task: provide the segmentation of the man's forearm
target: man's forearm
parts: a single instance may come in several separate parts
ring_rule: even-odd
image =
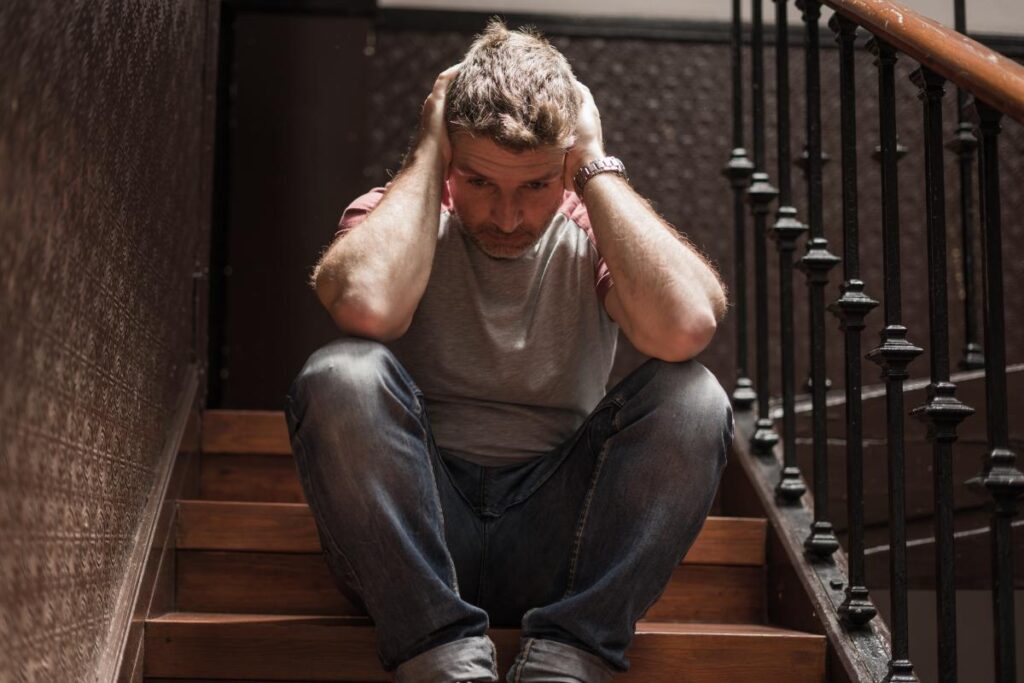
[[[646,201],[635,192],[622,177],[607,173],[594,176],[584,189],[584,200],[600,250],[613,276],[620,301],[634,327],[650,338],[705,330],[725,315],[726,297],[717,274],[704,258],[662,221]]]
[[[437,241],[444,174],[444,157],[439,145],[422,140],[413,151],[407,165],[391,184],[380,202],[359,226],[335,241],[317,266],[314,276],[319,296],[337,324],[344,330],[369,336],[393,338],[403,333],[419,303],[429,279]]]

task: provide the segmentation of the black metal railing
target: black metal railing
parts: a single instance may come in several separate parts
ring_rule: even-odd
[[[838,541],[829,516],[826,309],[835,315],[844,339],[844,376],[847,542],[839,564],[848,569],[845,582],[831,578],[829,588],[844,587],[842,598],[829,604],[842,628],[851,633],[871,629],[877,613],[865,579],[862,336],[878,303],[867,292],[876,288],[883,294],[882,321],[875,321],[880,343],[865,355],[880,367],[886,398],[885,438],[888,467],[888,501],[890,628],[884,654],[867,648],[857,656],[886,656],[886,681],[917,681],[909,650],[905,424],[908,414],[923,422],[932,451],[938,655],[939,680],[957,681],[956,606],[953,457],[958,425],[975,411],[958,399],[951,375],[942,104],[948,78],[956,80],[958,112],[953,138],[944,146],[956,155],[959,177],[964,336],[957,364],[961,369],[984,368],[987,452],[978,475],[966,483],[985,493],[991,506],[994,625],[997,680],[1015,681],[1012,522],[1024,484],[1009,438],[998,146],[1001,118],[1006,112],[1024,123],[1024,69],[966,38],[963,1],[955,2],[956,32],[944,28],[895,3],[858,0],[795,0],[804,20],[804,173],[806,181],[806,227],[799,221],[792,192],[787,0],[774,0],[777,188],[771,184],[766,166],[766,135],[763,0],[749,0],[753,160],[748,160],[743,144],[743,30],[740,0],[733,0],[733,150],[725,171],[733,191],[737,311],[736,408],[753,411],[748,450],[764,462],[776,462],[777,441],[782,443],[774,498],[776,506],[808,508],[813,520],[803,539],[804,563],[835,566]],[[903,391],[911,363],[925,351],[915,342],[925,331],[906,329],[902,304],[901,241],[898,163],[906,151],[898,142],[896,62],[903,57],[919,62],[910,79],[922,104],[924,196],[927,264],[929,381],[926,401],[908,412]],[[871,284],[861,280],[855,61],[858,31],[866,33],[878,78],[878,160],[881,207],[880,229],[882,282]],[[805,233],[805,253],[796,266],[806,275],[811,406],[812,494],[810,503],[796,456],[793,253]],[[840,193],[826,193],[823,178],[820,35],[819,20],[823,5],[836,11],[828,23],[838,44],[841,174]],[[770,408],[771,391],[766,238],[774,239],[778,254],[779,338],[782,433],[776,432]],[[753,222],[755,381],[751,383],[747,353],[747,300],[744,191]],[[981,256],[982,344],[976,320],[973,166],[977,157]],[[832,254],[823,228],[824,202],[839,201],[842,220],[842,259]],[[843,263],[837,298],[826,308],[831,269]],[[777,199],[775,222],[769,231],[766,217]],[[894,28],[885,18],[897,12],[903,20]]]

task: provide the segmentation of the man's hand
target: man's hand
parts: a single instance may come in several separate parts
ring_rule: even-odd
[[[436,79],[432,91],[425,101],[422,108],[418,146],[427,145],[435,145],[442,154],[446,171],[450,164],[452,155],[450,141],[444,116],[447,90],[451,82],[458,73],[462,65],[461,62],[442,72]]]
[[[575,190],[574,177],[579,168],[588,163],[605,156],[603,145],[602,128],[598,109],[589,88],[576,80],[576,85],[581,104],[576,129],[575,143],[566,155],[564,183],[567,189]]]

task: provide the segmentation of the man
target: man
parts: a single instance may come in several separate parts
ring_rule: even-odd
[[[559,52],[538,34],[491,22],[460,64],[441,73],[423,107],[419,137],[394,181],[354,201],[342,215],[338,235],[313,272],[317,295],[346,336],[314,352],[288,392],[286,412],[300,478],[318,526],[327,559],[341,590],[364,604],[376,627],[380,662],[400,682],[497,681],[495,654],[487,627],[521,627],[520,649],[508,681],[607,681],[629,667],[625,655],[637,621],[661,593],[707,517],[733,434],[732,412],[725,392],[708,370],[691,359],[709,343],[726,306],[725,293],[714,269],[631,189],[620,162],[606,160],[597,105]],[[618,328],[650,359],[605,394]]]

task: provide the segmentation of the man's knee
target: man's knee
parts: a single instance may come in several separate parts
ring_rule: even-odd
[[[732,416],[731,402],[727,393],[713,373],[697,360],[692,359],[680,362],[669,362],[661,361],[656,380],[656,389],[664,401],[692,410],[699,408],[703,412],[707,412],[709,420],[718,417],[721,421]]]
[[[312,395],[319,400],[334,392],[344,394],[359,390],[371,385],[391,361],[391,353],[381,342],[355,337],[342,337],[322,346],[311,354],[294,380],[287,395],[294,400],[307,400]]]
[[[698,361],[692,359],[681,362],[661,362],[653,388],[656,393],[656,400],[668,421],[673,424],[680,438],[689,443],[718,451],[724,467],[725,456],[734,436],[734,426],[733,411],[728,394],[713,373]]]
[[[286,414],[292,433],[313,404],[335,413],[359,404],[379,390],[383,378],[388,377],[397,362],[390,350],[379,342],[357,337],[342,337],[327,344],[312,353],[292,383],[286,395]]]

